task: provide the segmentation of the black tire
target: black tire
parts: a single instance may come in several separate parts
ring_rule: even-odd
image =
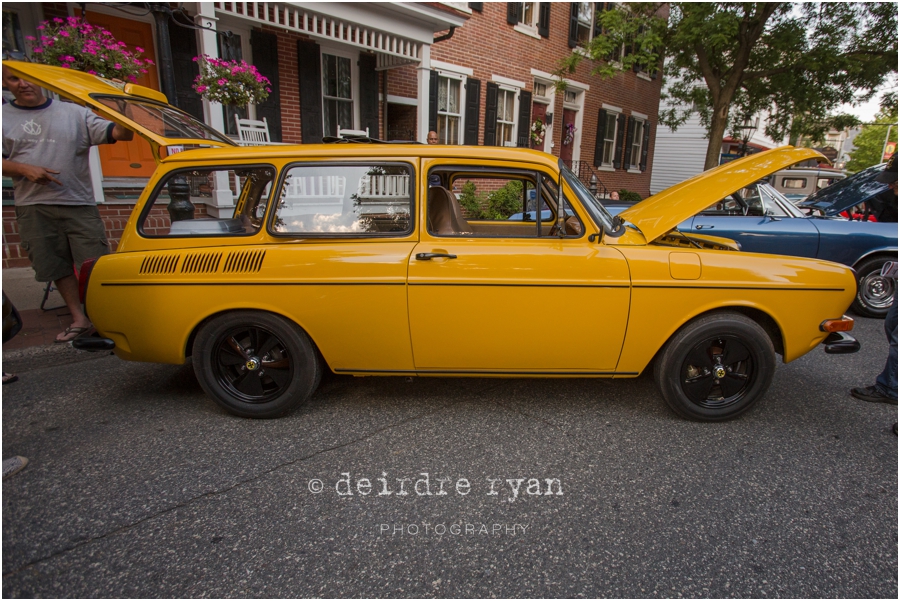
[[[888,257],[882,256],[867,259],[863,261],[854,268],[857,274],[857,294],[851,306],[852,311],[861,316],[884,319],[893,302],[893,297],[896,286],[896,280],[880,276],[882,266],[889,261],[897,261],[896,257]]]
[[[762,327],[744,315],[735,313],[716,313],[696,319],[682,327],[663,347],[654,364],[654,376],[657,386],[668,405],[681,417],[699,421],[715,422],[733,419],[751,408],[761,399],[767,390],[774,374],[776,357],[772,342]]]
[[[306,402],[318,386],[323,371],[317,350],[306,334],[295,323],[274,314],[256,311],[236,311],[218,316],[202,326],[195,339],[193,347],[193,362],[195,373],[202,388],[219,405],[234,415],[256,418],[273,418],[287,414]]]

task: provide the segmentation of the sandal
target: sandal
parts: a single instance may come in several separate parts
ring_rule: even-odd
[[[18,381],[18,376],[14,374],[3,372],[2,377],[2,384],[7,384],[12,383]]]
[[[73,326],[67,327],[63,334],[63,338],[59,338],[55,339],[54,343],[67,343],[87,333],[94,327],[91,323],[85,327],[75,327]]]

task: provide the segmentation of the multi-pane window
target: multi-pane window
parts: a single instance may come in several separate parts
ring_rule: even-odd
[[[601,164],[604,166],[612,166],[615,154],[615,145],[617,130],[617,113],[607,113],[605,128],[603,135],[603,147]]]
[[[633,141],[631,147],[629,150],[629,163],[633,168],[639,166],[641,161],[641,154],[644,135],[644,129],[646,125],[644,121],[639,119],[633,119],[634,128],[632,133]]]
[[[516,94],[514,90],[500,88],[498,95],[498,104],[496,128],[496,142],[498,146],[516,146],[515,135],[516,118],[515,107],[515,98]]]
[[[349,58],[322,53],[324,134],[328,136],[337,136],[339,129],[352,129],[354,124],[353,111],[351,62]]]
[[[590,2],[580,2],[577,7],[577,24],[576,39],[579,45],[585,45],[591,40],[593,32],[594,16],[594,3]]]
[[[461,108],[461,80],[442,76],[439,80],[438,89],[438,116],[437,131],[440,144],[459,144],[460,140]]]

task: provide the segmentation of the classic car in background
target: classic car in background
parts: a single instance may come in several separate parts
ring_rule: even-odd
[[[790,200],[795,203],[803,200],[812,194],[846,178],[846,174],[837,169],[826,167],[808,167],[800,168],[796,167],[778,171],[767,178],[768,183]]]
[[[805,203],[818,210],[807,216],[768,184],[754,184],[749,196],[734,193],[710,205],[696,215],[680,223],[677,228],[682,232],[706,233],[735,240],[746,251],[825,259],[853,267],[858,277],[858,290],[851,308],[858,314],[869,317],[883,318],[892,304],[896,280],[880,276],[884,262],[897,260],[898,242],[897,224],[860,221],[819,214],[819,212],[835,215],[859,202],[865,202],[869,193],[887,189],[883,184],[872,184],[868,173],[858,186],[852,186],[855,178],[847,178],[824,189]],[[631,205],[606,203],[607,208],[615,215]],[[884,167],[878,167],[875,175]]]
[[[816,151],[786,147],[746,157],[701,174],[622,212],[629,225],[611,216],[559,159],[541,152],[514,148],[396,144],[354,144],[239,147],[137,86],[120,87],[85,74],[31,63],[6,63],[13,72],[89,107],[147,138],[160,162],[124,230],[117,251],[82,269],[88,309],[101,338],[75,340],[76,348],[113,350],[122,359],[180,364],[190,358],[201,386],[223,409],[244,417],[276,417],[295,409],[313,394],[324,369],[360,376],[573,377],[631,378],[651,368],[662,396],[676,414],[696,420],[719,421],[739,416],[763,398],[774,374],[777,354],[787,363],[823,345],[827,352],[854,352],[859,345],[848,333],[854,322],[842,315],[854,298],[857,286],[851,269],[830,261],[740,252],[732,241],[674,227],[724,195],[798,161],[820,156]],[[532,189],[551,212],[551,220],[465,219],[456,194],[461,189],[473,199],[502,197],[506,207],[521,202],[521,213],[528,211],[527,194]],[[234,210],[225,218],[208,218],[201,204],[212,195],[233,198]],[[189,148],[167,157],[164,148],[174,143]]]

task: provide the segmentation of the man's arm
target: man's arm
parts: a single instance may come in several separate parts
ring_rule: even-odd
[[[134,132],[116,123],[112,130],[111,134],[113,139],[117,141],[131,141],[134,136]]]
[[[20,177],[25,178],[32,182],[42,185],[46,185],[52,182],[62,186],[63,184],[51,174],[59,174],[59,171],[54,170],[28,164],[15,162],[4,158],[2,161],[2,175],[9,177]]]

